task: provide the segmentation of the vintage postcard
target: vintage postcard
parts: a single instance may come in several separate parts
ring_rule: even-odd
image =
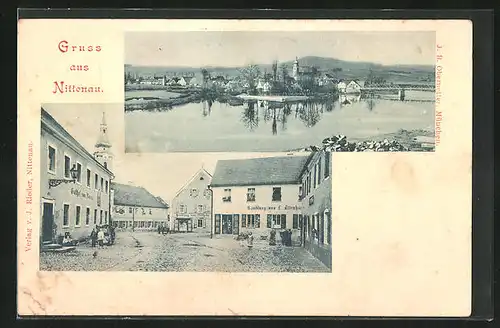
[[[472,24],[465,20],[273,20],[19,19],[18,150],[18,315],[103,315],[370,316],[469,316],[471,312],[472,82]]]

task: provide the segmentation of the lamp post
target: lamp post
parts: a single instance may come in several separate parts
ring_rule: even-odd
[[[49,188],[55,187],[61,184],[62,183],[75,183],[78,177],[79,172],[76,167],[76,164],[73,164],[72,168],[71,168],[69,174],[70,172],[71,179],[49,179]]]
[[[211,189],[211,185],[208,185],[207,187],[210,193],[210,197],[211,203],[210,212],[211,218],[210,216],[211,222],[211,226],[210,236],[211,240],[213,237],[214,225],[215,221],[213,217],[213,190]]]

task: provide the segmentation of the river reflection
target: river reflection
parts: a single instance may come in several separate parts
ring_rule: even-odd
[[[434,103],[426,102],[397,101],[388,97],[373,96],[363,97],[356,95],[339,95],[341,96],[289,103],[283,103],[263,101],[240,101],[219,99],[213,96],[205,97],[198,103],[191,103],[156,112],[140,111],[126,112],[126,152],[146,151],[151,152],[209,151],[286,151],[320,143],[326,137],[336,134],[343,134],[351,138],[360,138],[371,137],[381,134],[396,132],[400,129],[419,129],[434,130]]]

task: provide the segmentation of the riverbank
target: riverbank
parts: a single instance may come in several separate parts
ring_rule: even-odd
[[[290,152],[297,151],[316,151],[323,150],[335,152],[368,152],[372,151],[377,152],[406,152],[410,151],[431,152],[435,150],[435,145],[425,145],[420,142],[414,140],[418,137],[434,137],[435,133],[432,131],[419,129],[411,130],[400,129],[396,132],[365,138],[352,138],[348,140],[346,136],[342,135],[338,135],[325,138],[321,145],[313,145],[300,149],[290,150]]]

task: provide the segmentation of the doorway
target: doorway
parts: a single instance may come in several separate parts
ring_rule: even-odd
[[[222,234],[232,234],[232,224],[233,216],[231,215],[222,215]]]
[[[53,233],[54,213],[54,204],[50,202],[43,202],[42,215],[42,242],[47,242],[52,241],[53,237]]]

